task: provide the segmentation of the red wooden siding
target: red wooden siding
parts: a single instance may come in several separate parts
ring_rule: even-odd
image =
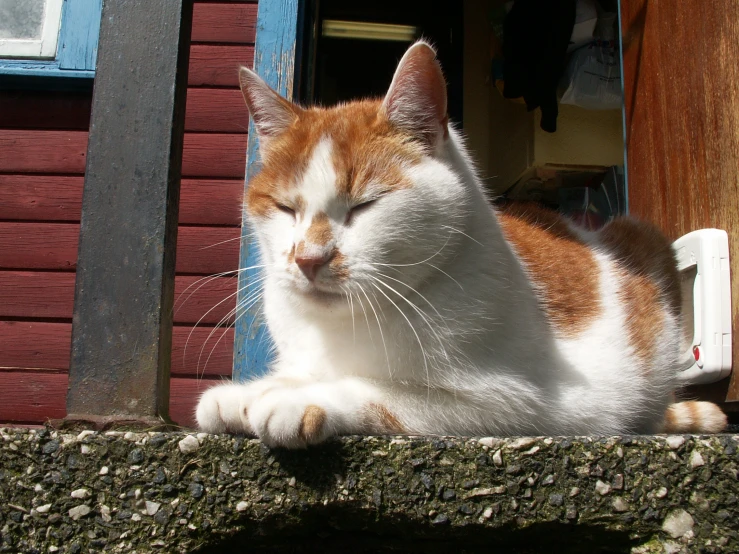
[[[76,266],[79,229],[79,224],[67,223],[50,223],[0,222],[0,267],[7,269],[45,269],[65,271],[74,270]],[[239,243],[240,232],[238,228],[230,227],[181,227],[178,234],[176,268],[178,273],[206,274],[223,272],[235,269],[238,263]]]
[[[73,305],[75,273],[18,271],[2,270],[0,274],[0,320],[16,319],[67,320],[71,321]],[[176,324],[217,324],[233,309],[235,305],[236,279],[228,277],[177,276],[175,283],[175,301],[174,320]]]
[[[18,174],[4,175],[0,173],[0,220],[25,221],[78,222],[80,218],[83,184],[83,177],[71,176],[24,175]],[[179,215],[181,224],[227,225],[238,226],[241,221],[241,201],[243,193],[243,183],[241,179],[183,179],[181,185]]]
[[[89,124],[92,96],[76,94],[71,96],[64,93],[12,92],[0,90],[0,128],[6,129],[87,131]],[[238,88],[189,88],[188,93],[186,111],[186,131],[231,132],[245,132],[248,125],[248,117],[243,98]],[[240,65],[250,65],[250,60],[234,62],[235,69]],[[208,60],[203,60],[203,71],[207,70]]]
[[[193,45],[191,49],[188,82],[190,86],[219,86],[238,87],[238,70],[240,66],[253,67],[254,50],[252,46],[236,46],[204,45]]]
[[[91,100],[90,93],[50,91],[0,91],[0,224],[0,399],[0,421],[30,424],[64,416],[70,352],[75,270]],[[217,325],[232,322],[235,300],[246,144],[249,119],[238,85],[238,66],[253,64],[257,3],[195,1],[180,204],[172,361],[171,416],[182,425],[193,425],[192,415],[197,396],[215,380],[231,374],[233,330]],[[219,272],[227,275],[209,278]]]
[[[83,175],[85,170],[87,142],[87,131],[0,130],[0,149],[3,153],[0,170],[9,173],[47,173],[57,175],[74,174]],[[182,172],[183,177],[210,177],[243,178],[245,173],[245,162],[246,134],[202,133],[185,133]]]
[[[5,400],[0,405],[0,421],[23,424],[35,424],[42,423],[50,419],[60,419],[66,416],[66,394],[68,378],[66,373],[15,371],[0,371],[0,392]],[[194,426],[194,413],[197,397],[215,383],[213,379],[176,378],[171,378],[170,391],[170,414],[173,420],[181,425],[188,427]]]
[[[248,128],[249,118],[241,92],[237,89],[223,89],[191,88],[188,92],[186,111],[186,130],[191,131],[213,131],[233,133],[245,133]]]
[[[33,369],[65,371],[69,368],[71,340],[71,323],[60,323],[40,321],[0,321],[0,344],[4,344],[2,365],[2,369]],[[232,356],[233,329],[181,326],[177,325],[173,333],[172,374],[182,376],[215,376],[228,374],[231,368]]]
[[[191,41],[196,42],[233,43],[242,44],[246,43],[253,44],[255,39],[257,12],[257,4],[241,4],[227,3],[219,4],[215,3],[211,4],[196,3],[194,7]]]

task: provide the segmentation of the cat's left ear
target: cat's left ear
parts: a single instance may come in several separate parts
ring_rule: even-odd
[[[265,147],[271,139],[278,136],[284,132],[298,119],[301,108],[291,103],[269,87],[256,73],[245,67],[241,67],[239,73],[240,87],[260,140],[260,148]]]
[[[446,83],[434,49],[427,42],[419,41],[408,49],[398,65],[388,92],[383,102],[383,107],[389,120],[398,127],[409,132],[433,148],[439,139],[448,137],[447,95]]]

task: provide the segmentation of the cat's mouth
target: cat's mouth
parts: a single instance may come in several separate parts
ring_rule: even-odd
[[[328,303],[332,303],[344,299],[345,295],[343,292],[332,287],[321,284],[315,284],[310,284],[294,287],[301,297],[325,304]]]

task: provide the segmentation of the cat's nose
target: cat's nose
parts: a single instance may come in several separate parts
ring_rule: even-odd
[[[295,262],[309,281],[314,281],[317,273],[320,268],[330,261],[332,255],[330,254],[306,255],[297,255],[295,258]]]

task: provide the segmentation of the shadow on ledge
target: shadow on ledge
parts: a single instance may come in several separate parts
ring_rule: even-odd
[[[56,552],[66,554],[93,552],[165,552],[174,554],[248,552],[272,553],[347,552],[463,553],[468,552],[678,553],[700,551],[709,554],[739,551],[739,435],[706,436],[534,437],[497,438],[411,437],[344,437],[305,451],[271,450],[258,441],[238,436],[155,432],[68,432],[45,429],[0,429],[0,552]]]
[[[281,517],[272,517],[258,522],[244,522],[242,530],[229,538],[194,551],[195,554],[220,554],[245,551],[263,553],[297,554],[321,552],[361,554],[379,552],[428,553],[432,554],[453,552],[457,554],[484,552],[533,554],[543,552],[563,552],[576,554],[607,553],[628,553],[640,542],[631,538],[628,531],[610,530],[600,525],[579,525],[555,522],[535,523],[522,529],[509,526],[495,529],[474,523],[461,527],[451,527],[443,521],[432,526],[397,514],[387,518],[357,506],[345,505],[341,507],[311,508],[303,512],[299,523],[285,524]]]

